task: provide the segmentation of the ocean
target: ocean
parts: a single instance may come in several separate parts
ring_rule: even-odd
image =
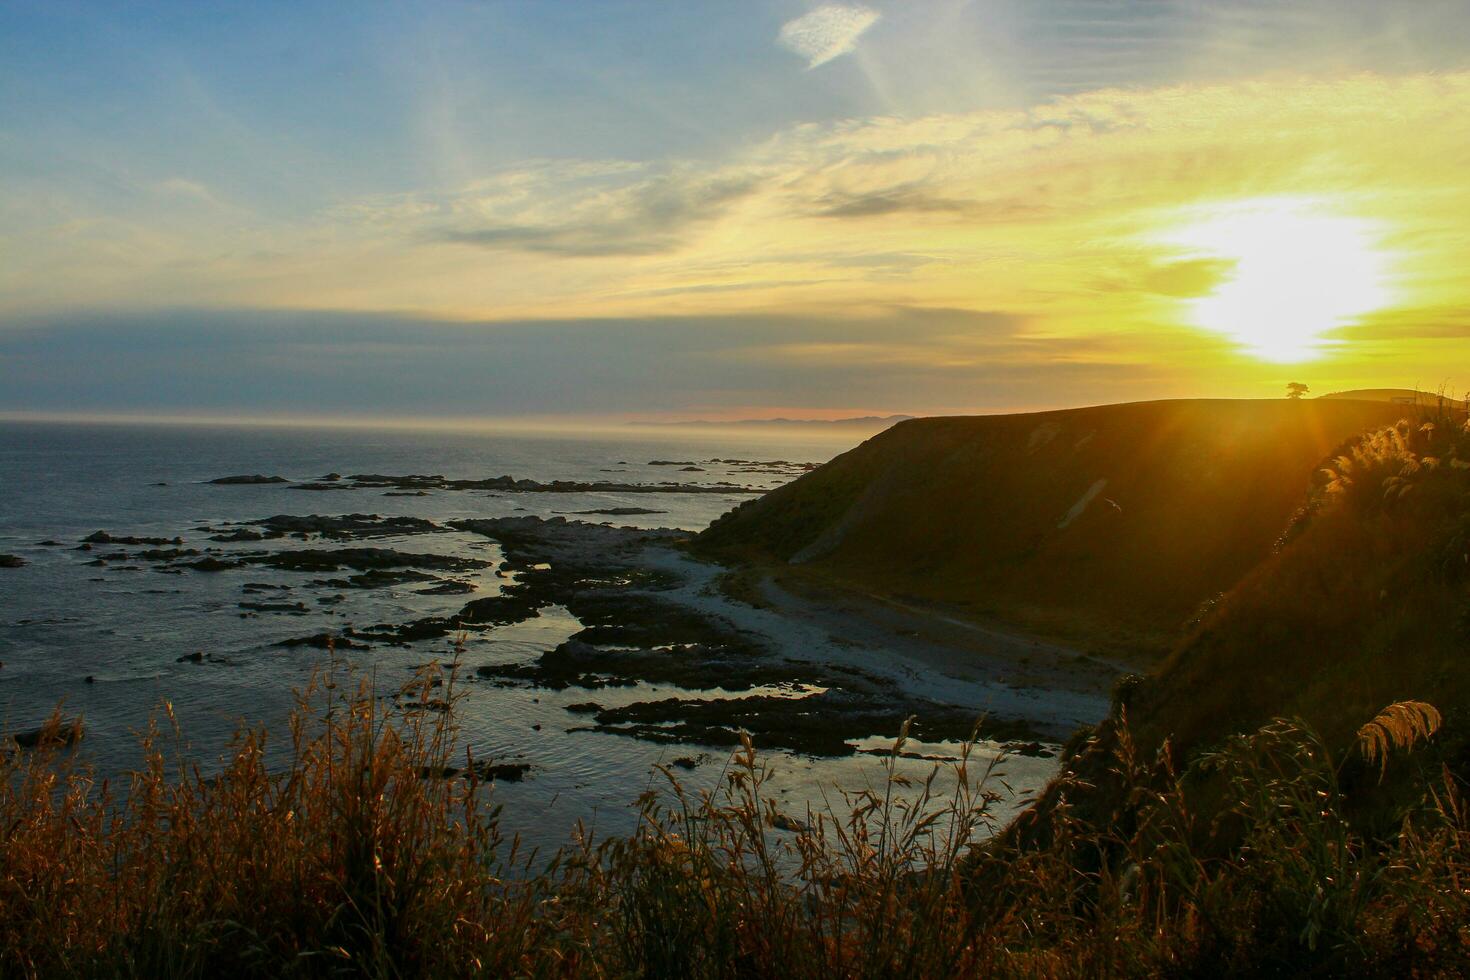
[[[596,435],[454,431],[0,422],[0,551],[26,563],[0,572],[0,726],[7,732],[34,727],[56,707],[84,717],[86,733],[78,752],[105,778],[117,779],[139,760],[138,735],[169,704],[185,741],[178,751],[208,772],[243,725],[263,725],[280,733],[298,692],[327,661],[326,650],[280,643],[320,633],[456,613],[468,599],[495,594],[502,582],[500,545],[482,536],[452,530],[338,543],[482,560],[485,565],[452,573],[453,595],[423,580],[346,583],[268,565],[210,573],[171,561],[135,560],[139,547],[164,553],[177,549],[223,558],[270,548],[305,547],[299,539],[218,542],[245,523],[275,516],[364,514],[434,521],[528,515],[697,531],[740,502],[793,477],[800,469],[752,466],[740,461],[821,463],[857,443],[859,436],[640,429]],[[495,801],[504,804],[506,829],[547,850],[564,842],[579,822],[599,833],[622,833],[633,826],[635,797],[658,781],[653,766],[681,758],[692,786],[713,786],[729,757],[728,749],[660,743],[589,730],[566,708],[588,692],[477,683],[470,676],[457,712],[462,738],[477,756],[531,765],[527,779],[494,785]],[[477,480],[505,475],[542,482],[649,484],[670,481],[724,488],[713,493],[537,492],[432,489],[415,496],[380,487],[315,491],[292,488],[330,474],[419,474]],[[840,799],[841,791],[877,783],[882,761],[871,755],[819,758],[772,751],[773,789],[793,813]],[[523,622],[470,635],[464,664],[520,662],[554,648],[582,627],[568,611],[552,606]],[[440,639],[339,651],[338,655],[386,697],[427,660],[452,656],[452,640]],[[738,696],[642,683],[598,695],[608,704],[680,696]],[[1049,759],[1014,759],[1007,775],[1022,790],[1040,785],[1056,766]],[[116,537],[164,539],[162,544],[119,546],[82,541],[100,531]],[[289,483],[214,485],[215,478],[250,474],[284,477]],[[283,765],[286,739],[278,738],[271,748]],[[605,516],[578,511],[657,510]]]

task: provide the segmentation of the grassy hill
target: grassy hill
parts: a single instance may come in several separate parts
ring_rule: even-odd
[[[1161,656],[1206,601],[1229,589],[1267,557],[1323,460],[1352,436],[1399,419],[1405,408],[1381,401],[1322,400],[1302,401],[1181,400],[1126,404],[1032,414],[916,419],[899,424],[806,476],[732,512],[701,535],[695,546],[725,555],[793,566],[804,575],[949,607],[952,613],[1002,621],[1112,653]]]
[[[1280,547],[1229,592],[1130,699],[1145,742],[1156,745],[1167,735],[1184,751],[1283,716],[1304,718],[1332,745],[1346,745],[1359,723],[1390,701],[1429,700],[1445,711],[1447,734],[1460,739],[1470,727],[1470,523],[1470,436],[1460,416],[1430,427],[1405,423],[1364,437],[1327,467]],[[1470,759],[1459,759],[1456,768],[1470,773]]]
[[[1321,399],[1334,400],[1385,401],[1432,410],[1442,407],[1448,409],[1463,411],[1466,407],[1466,401],[1432,392],[1412,389],[1390,388],[1375,388],[1373,389],[1357,389],[1320,395]]]

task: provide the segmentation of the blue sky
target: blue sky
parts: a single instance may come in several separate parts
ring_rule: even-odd
[[[1150,396],[1273,393],[1290,371],[1323,385],[1415,381],[1411,374],[1460,368],[1424,337],[1382,353],[1418,316],[1457,340],[1463,299],[1433,273],[1458,261],[1462,243],[1432,220],[1461,189],[1450,165],[1464,140],[1467,3],[1179,2],[1165,0],[942,0],[843,4],[798,2],[47,3],[0,5],[0,412],[323,414],[649,415],[964,411]],[[1383,254],[1402,252],[1395,305],[1329,327],[1347,338],[1308,366],[1259,365],[1229,337],[1192,325],[1178,295],[1146,286],[1174,264],[1218,261],[1139,244],[1145,231],[1181,208],[1276,199],[1286,193],[1383,228]],[[1443,170],[1402,172],[1392,163],[1410,121],[1438,148]],[[452,400],[434,378],[455,378]]]

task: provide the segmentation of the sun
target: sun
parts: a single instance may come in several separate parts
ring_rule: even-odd
[[[1333,211],[1328,202],[1306,198],[1270,198],[1192,209],[1190,218],[1159,239],[1191,257],[1218,260],[1228,271],[1210,292],[1187,300],[1191,320],[1199,327],[1228,336],[1255,358],[1276,363],[1293,363],[1315,359],[1333,347],[1331,332],[1392,303],[1386,256],[1377,244],[1382,235],[1373,221]]]

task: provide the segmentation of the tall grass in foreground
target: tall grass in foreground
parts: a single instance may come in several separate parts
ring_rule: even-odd
[[[1470,950],[1470,820],[1459,784],[1446,772],[1421,774],[1422,795],[1392,840],[1365,839],[1346,816],[1342,766],[1307,727],[1284,720],[1232,740],[1185,772],[1176,772],[1168,751],[1141,759],[1121,726],[1111,772],[1126,787],[1110,820],[1089,825],[1068,812],[1066,776],[1045,843],[1023,848],[981,841],[992,820],[996,763],[966,756],[910,786],[890,758],[885,783],[817,816],[782,814],[764,793],[769,772],[748,742],[732,759],[717,789],[693,794],[665,771],[666,788],[641,799],[639,830],[619,840],[578,840],[538,865],[502,838],[471,759],[455,756],[453,673],[429,668],[389,710],[369,686],[339,686],[326,674],[305,694],[290,729],[292,764],[275,772],[265,766],[266,731],[242,731],[224,770],[212,776],[167,761],[162,731],[145,735],[148,762],[120,793],[53,753],[12,753],[0,789],[0,973],[6,976],[486,976],[824,977],[1076,976],[1276,972],[1454,972]],[[1439,720],[1421,707],[1388,710],[1363,728],[1378,764],[1409,770]],[[1195,803],[1201,779],[1225,802],[1204,812]]]

